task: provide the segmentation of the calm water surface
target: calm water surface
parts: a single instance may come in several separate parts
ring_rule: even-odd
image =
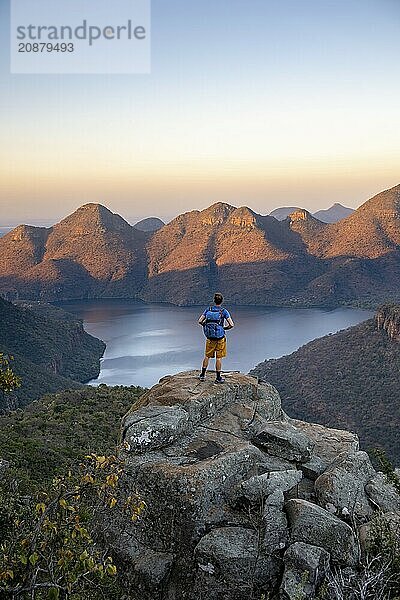
[[[201,327],[195,324],[204,307],[178,307],[162,304],[144,304],[128,300],[97,300],[64,303],[60,306],[84,319],[85,328],[89,333],[105,341],[107,348],[101,366],[100,377],[93,384],[152,386],[164,375],[200,367],[205,339]],[[332,333],[358,323],[370,317],[370,311],[346,308],[332,310],[318,309],[283,309],[252,307],[231,307],[231,313],[236,325],[235,329],[228,333],[228,356],[224,363],[224,369],[247,372],[258,363],[268,358],[276,358],[291,353],[307,342],[327,334]]]

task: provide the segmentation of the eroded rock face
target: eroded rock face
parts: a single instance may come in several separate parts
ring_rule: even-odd
[[[400,311],[398,306],[394,305],[382,305],[377,311],[375,319],[378,329],[386,331],[387,334],[391,340],[400,341]]]
[[[358,560],[358,543],[349,518],[334,507],[336,514],[330,513],[323,491],[324,474],[329,473],[330,498],[341,498],[354,475],[346,465],[346,457],[358,454],[358,440],[355,435],[289,419],[282,409],[278,393],[272,386],[240,373],[227,374],[225,385],[216,385],[212,376],[202,384],[194,371],[164,378],[141,398],[124,419],[125,467],[129,490],[138,493],[147,505],[139,522],[133,524],[116,508],[107,541],[121,564],[131,600],[195,600],[202,598],[217,600],[246,600],[251,597],[290,595],[303,566],[309,575],[307,591],[317,588],[320,580],[313,575],[330,561],[353,566]],[[355,479],[359,491],[365,493],[361,505],[369,508],[362,513],[366,519],[376,506],[369,502],[364,486],[369,485],[368,492],[377,499],[375,472],[365,460],[361,479]]]
[[[255,530],[242,527],[222,527],[214,529],[202,538],[194,550],[197,572],[192,597],[241,599],[251,597],[254,590],[266,587],[274,588],[279,580],[281,571],[281,564],[279,558],[265,553],[260,555],[258,534]]]
[[[292,461],[301,463],[309,461],[311,457],[311,453],[314,445],[308,437],[297,429],[292,425],[286,422],[279,421],[267,424],[262,429],[258,435],[253,438],[253,442],[260,446],[268,452],[276,456]]]

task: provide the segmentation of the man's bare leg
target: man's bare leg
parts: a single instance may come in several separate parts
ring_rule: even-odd
[[[201,373],[199,377],[200,381],[205,381],[205,377],[206,371],[209,363],[209,359],[206,355],[203,360]]]
[[[208,367],[209,362],[209,358],[206,356],[205,356],[203,361],[202,366],[203,369],[207,369]]]
[[[220,358],[216,358],[216,381],[223,384],[224,380],[221,376],[222,364],[222,359]]]

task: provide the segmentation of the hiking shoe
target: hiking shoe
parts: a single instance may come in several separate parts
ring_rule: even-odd
[[[205,376],[200,374],[199,376],[199,380],[202,382],[206,381],[205,380]]]
[[[225,383],[225,379],[221,377],[222,378],[217,378],[215,381],[215,383],[219,384],[223,384]]]

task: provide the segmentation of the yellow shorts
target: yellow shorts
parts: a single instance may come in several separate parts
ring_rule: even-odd
[[[226,337],[218,340],[212,340],[206,339],[206,346],[205,355],[209,358],[213,358],[215,354],[217,358],[224,358],[227,354],[227,350]]]

